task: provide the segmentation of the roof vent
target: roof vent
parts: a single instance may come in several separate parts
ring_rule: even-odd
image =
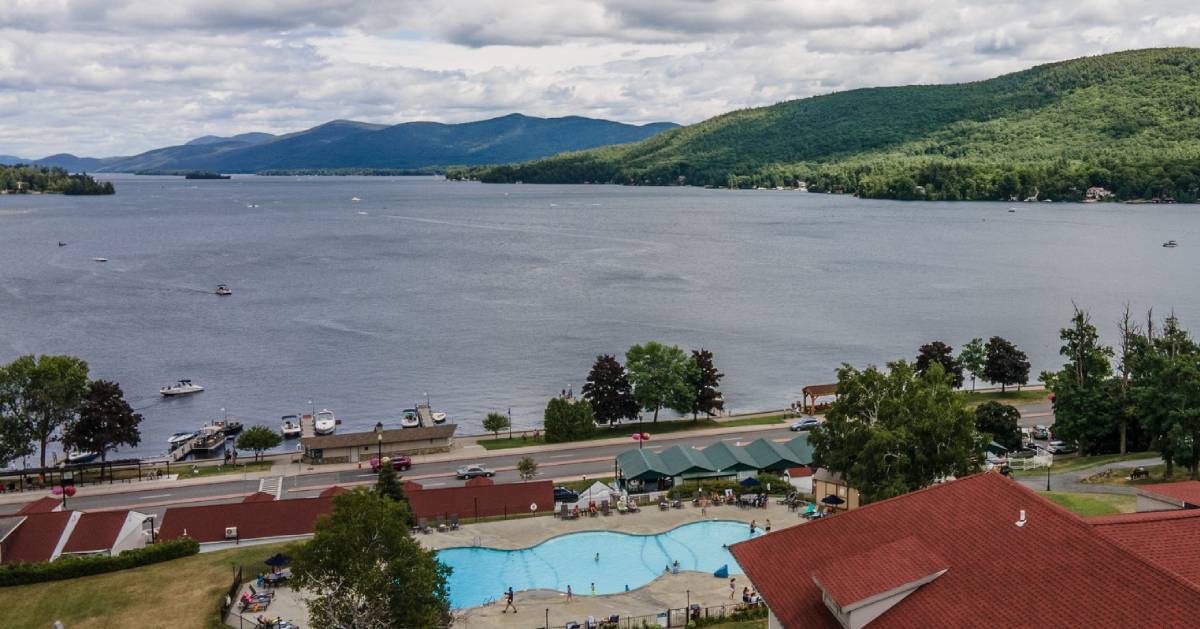
[[[1026,515],[1026,511],[1022,509],[1019,513],[1019,519],[1014,524],[1019,528],[1023,528],[1027,522]]]

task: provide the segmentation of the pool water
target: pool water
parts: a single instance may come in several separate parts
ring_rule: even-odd
[[[597,594],[615,593],[642,586],[663,574],[665,567],[678,560],[680,571],[694,570],[710,573],[727,564],[731,574],[741,574],[741,570],[725,546],[750,539],[748,523],[729,521],[703,521],[684,525],[669,531],[653,535],[634,535],[609,531],[579,532],[556,537],[530,548],[518,550],[500,550],[491,548],[463,547],[444,549],[437,553],[438,559],[453,569],[448,582],[451,606],[456,609],[472,607],[497,598],[510,586],[515,591],[534,589],[550,589],[565,592],[569,584],[576,596],[590,595],[593,582]]]

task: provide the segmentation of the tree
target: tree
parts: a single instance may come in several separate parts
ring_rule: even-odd
[[[538,464],[534,459],[526,455],[519,460],[516,467],[522,480],[531,480],[537,475]]]
[[[957,360],[959,364],[966,372],[970,374],[972,387],[971,390],[974,391],[977,378],[983,375],[983,371],[985,366],[986,355],[982,338],[974,338],[961,348]]]
[[[40,467],[46,467],[46,448],[60,429],[73,422],[88,391],[88,367],[86,362],[71,356],[40,356],[26,355],[18,358],[5,367],[6,395],[10,401],[6,404],[25,416],[24,427],[14,427],[18,434],[26,430],[32,440],[40,446]]]
[[[1141,426],[1150,439],[1152,447],[1160,453],[1166,464],[1166,477],[1172,477],[1176,462],[1188,466],[1193,476],[1197,475],[1196,465],[1200,458],[1194,451],[1200,446],[1200,429],[1197,425],[1196,411],[1200,406],[1200,349],[1174,315],[1167,317],[1160,332],[1156,333],[1150,313],[1144,334],[1134,339],[1130,363],[1132,395]]]
[[[904,361],[889,363],[886,373],[872,366],[861,371],[845,364],[838,372],[838,398],[831,406],[822,425],[809,433],[816,465],[842,475],[851,486],[859,490],[864,500],[870,502],[898,495],[926,486],[948,476],[965,474],[977,469],[985,443],[975,429],[975,418],[955,394],[940,364],[933,364],[925,374],[917,374],[912,365]]]
[[[1022,446],[1021,431],[1018,422],[1021,416],[1019,410],[1013,406],[994,401],[990,401],[979,405],[975,409],[975,425],[978,432],[987,436],[992,440],[1011,450],[1016,450]]]
[[[689,363],[687,355],[676,346],[666,346],[651,340],[643,345],[634,345],[626,353],[626,362],[629,379],[633,386],[635,398],[644,411],[653,411],[653,421],[657,422],[659,411],[665,407],[672,408],[681,412],[688,412],[690,393],[686,380]]]
[[[243,450],[253,450],[255,457],[255,461],[259,459],[263,451],[276,447],[282,443],[282,437],[276,432],[265,426],[256,425],[248,428],[238,436],[235,443],[237,448]]]
[[[334,497],[332,513],[318,519],[312,540],[293,548],[293,578],[299,591],[305,592],[310,625],[318,627],[338,627],[358,629],[389,629],[397,627],[445,628],[451,623],[447,584],[450,569],[438,561],[433,551],[425,550],[410,534],[406,521],[407,511],[401,503],[361,488]]]
[[[1114,383],[1110,381],[1112,370],[1110,362],[1113,351],[1100,343],[1098,333],[1087,312],[1075,307],[1070,326],[1059,331],[1063,344],[1059,353],[1068,360],[1058,372],[1042,374],[1042,380],[1054,395],[1053,404],[1056,436],[1078,443],[1082,454],[1092,454],[1099,443],[1110,440],[1116,431],[1116,410],[1113,404]]]
[[[698,419],[698,414],[702,412],[709,416],[724,408],[724,401],[718,388],[724,375],[715,368],[712,352],[702,349],[692,351],[691,362],[685,376],[685,380],[690,393],[689,404],[694,420]]]
[[[544,420],[545,438],[548,443],[554,443],[581,440],[590,437],[596,430],[595,420],[590,404],[587,400],[571,401],[556,396],[550,400],[545,411]]]
[[[633,395],[633,390],[624,367],[612,355],[599,355],[596,360],[581,391],[582,396],[591,403],[598,423],[615,424],[624,419],[632,419],[637,417],[639,406]]]
[[[106,460],[107,450],[119,445],[136,446],[140,443],[140,424],[143,417],[134,411],[124,398],[122,389],[117,383],[103,380],[95,380],[90,383],[76,420],[66,427],[63,437],[64,445],[68,448],[99,453],[102,463]]]
[[[0,368],[0,468],[5,467],[14,460],[34,453],[32,445],[34,440],[32,421],[32,400],[29,395],[32,389],[30,381],[31,370],[26,368],[24,357]]]
[[[983,374],[990,382],[1001,384],[1003,392],[1009,384],[1027,384],[1030,365],[1024,352],[1018,349],[1015,345],[999,336],[992,336],[985,346],[986,359]]]
[[[410,528],[416,523],[412,512],[411,505],[407,498],[402,485],[394,467],[386,458],[380,464],[375,489],[377,493],[390,499],[401,505],[405,512],[405,522]]]
[[[934,362],[943,366],[943,371],[952,378],[951,385],[955,388],[961,387],[963,383],[962,368],[954,356],[952,348],[941,341],[934,341],[920,347],[915,363],[915,368],[918,374],[924,374]]]
[[[510,428],[511,423],[509,419],[506,415],[496,412],[489,412],[485,417],[482,423],[482,427],[486,430],[494,433],[494,436],[498,438],[499,431]]]

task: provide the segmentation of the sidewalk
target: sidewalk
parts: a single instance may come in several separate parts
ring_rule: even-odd
[[[89,484],[76,487],[76,492],[73,498],[89,497],[154,490],[177,489],[192,486],[254,480],[283,475],[279,470],[280,466],[277,462],[271,469],[251,472],[210,475],[194,478],[179,479],[176,474],[156,480],[133,480],[93,485]],[[52,494],[48,489],[0,494],[0,504],[9,504],[29,502]]]

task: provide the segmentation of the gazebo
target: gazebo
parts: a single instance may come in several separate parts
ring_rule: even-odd
[[[814,413],[816,409],[818,399],[824,397],[832,395],[836,397],[838,393],[838,385],[834,383],[832,384],[810,385],[806,386],[802,389],[803,397],[801,406],[807,413]]]

